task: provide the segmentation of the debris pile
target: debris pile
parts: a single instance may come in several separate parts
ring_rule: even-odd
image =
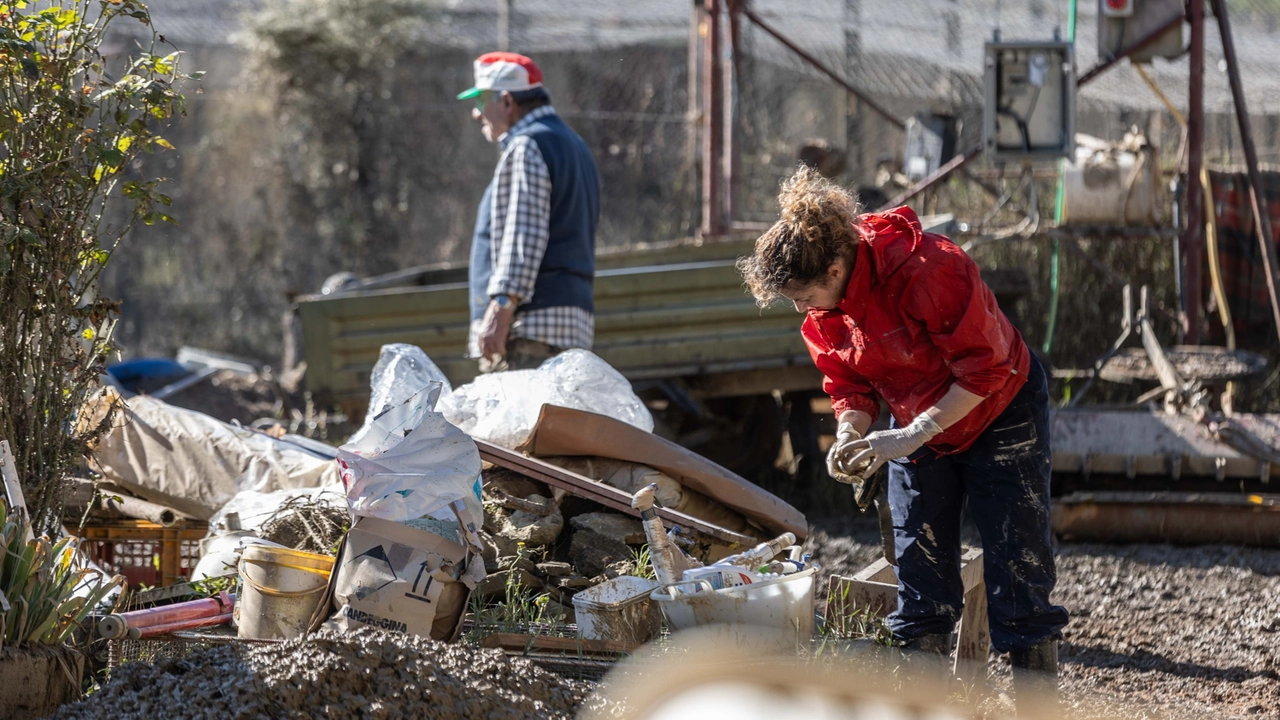
[[[306,638],[263,647],[223,646],[181,658],[161,658],[153,664],[135,663],[117,669],[104,687],[84,701],[66,706],[54,717],[63,720],[111,717],[419,717],[428,714],[434,718],[573,718],[591,697],[588,684],[555,676],[522,659],[508,659],[501,651],[471,648],[380,630],[361,629],[348,633],[323,630]]]

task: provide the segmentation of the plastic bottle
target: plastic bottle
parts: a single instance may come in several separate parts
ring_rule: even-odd
[[[772,540],[758,545],[748,551],[724,558],[715,563],[715,565],[728,565],[755,568],[767,563],[780,553],[784,548],[795,544],[796,539],[793,533],[787,532]]]
[[[704,580],[708,582],[713,590],[718,590],[752,584],[759,579],[757,575],[740,566],[716,564],[704,567],[686,570],[683,576],[685,581]],[[699,584],[689,591],[696,593],[706,588]]]
[[[684,554],[672,544],[657,512],[655,495],[657,488],[657,484],[650,484],[635,493],[632,500],[632,507],[641,511],[641,520],[649,546],[650,558],[657,580],[664,586],[680,581],[679,567],[685,564],[677,561],[676,553]]]

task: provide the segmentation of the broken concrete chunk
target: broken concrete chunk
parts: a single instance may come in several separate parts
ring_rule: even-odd
[[[629,560],[625,560],[612,563],[605,567],[603,574],[604,579],[607,580],[622,576],[631,574],[635,569],[635,563]]]
[[[575,590],[584,589],[591,586],[596,583],[592,579],[577,574],[573,574],[568,576],[554,578],[553,583],[562,589],[567,590]]]
[[[595,576],[603,574],[606,567],[618,562],[625,562],[633,560],[633,552],[630,546],[642,544],[645,540],[642,527],[638,521],[621,515],[609,513],[588,513],[574,518],[571,522],[577,529],[574,533],[570,544],[569,557],[577,571],[586,576]]]
[[[510,496],[518,498],[526,498],[530,495],[548,496],[549,492],[547,486],[508,469],[495,466],[481,471],[484,490],[498,489]]]
[[[564,520],[559,508],[548,498],[534,494],[525,499],[534,506],[546,509],[547,515],[537,514],[521,510],[511,511],[491,505],[486,506],[485,519],[485,527],[494,535],[500,549],[509,550],[508,546],[513,543],[522,542],[531,547],[541,547],[554,542],[563,530]],[[514,554],[509,551],[503,554]]]
[[[543,575],[547,577],[565,577],[573,574],[573,565],[563,562],[544,562],[537,564],[538,571]]]
[[[580,530],[586,530],[625,545],[642,545],[647,541],[642,525],[638,519],[615,513],[586,513],[572,518],[571,525]]]
[[[489,575],[476,586],[475,593],[483,599],[499,598],[504,597],[509,579],[515,584],[536,592],[544,588],[541,580],[524,568],[517,568],[513,570],[501,570]]]

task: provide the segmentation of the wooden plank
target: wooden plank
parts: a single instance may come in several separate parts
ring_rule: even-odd
[[[886,615],[897,607],[897,586],[896,571],[885,558],[881,557],[851,577],[833,575],[829,578],[827,616],[829,620],[868,608],[874,617]],[[961,554],[961,575],[964,585],[967,609],[969,595],[979,589],[985,594],[982,570],[982,549],[970,548]],[[987,633],[986,606],[985,595],[983,595],[981,620],[977,623],[970,623],[971,632],[978,632],[978,625]]]
[[[603,640],[592,640],[568,637],[556,637],[510,633],[494,633],[480,640],[479,645],[485,648],[496,648],[520,652],[560,652],[579,656],[596,655],[614,656],[628,653],[636,647],[623,642]]]
[[[475,439],[482,459],[541,481],[555,487],[634,517],[640,517],[640,512],[631,507],[632,496],[625,492],[539,459],[530,457],[498,446],[483,440]],[[683,528],[701,532],[733,547],[755,545],[755,539],[673,510],[663,508],[658,511],[660,517],[669,524],[677,524]]]
[[[991,642],[985,582],[982,572],[982,550],[972,549],[964,555],[971,557],[964,569],[975,568],[970,573],[971,577],[976,574],[976,582],[971,583],[967,577],[963,613],[957,628],[957,647],[952,676],[972,680],[985,677]]]

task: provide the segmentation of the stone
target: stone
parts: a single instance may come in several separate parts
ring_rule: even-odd
[[[474,592],[478,596],[483,599],[501,598],[505,596],[508,580],[515,572],[514,583],[536,592],[544,587],[541,580],[524,568],[519,568],[512,570],[502,570],[488,575],[478,583]]]
[[[575,528],[581,530],[587,530],[626,545],[643,545],[647,540],[641,522],[637,519],[616,513],[598,512],[579,515],[571,519],[571,525]]]
[[[564,562],[543,562],[536,565],[537,569],[543,576],[551,578],[568,576],[573,574],[574,570],[571,564]]]
[[[549,505],[549,514],[540,515],[522,510],[512,511],[490,504],[486,504],[485,517],[485,528],[495,535],[510,543],[522,542],[531,547],[541,547],[551,544],[558,538],[564,527],[564,520],[559,508],[547,498],[532,493],[527,499],[541,504],[545,503]]]
[[[493,467],[482,471],[482,485],[485,490],[495,488],[513,497],[524,498],[534,494],[545,496],[549,496],[549,490],[545,484],[533,480],[511,470],[499,467]]]

